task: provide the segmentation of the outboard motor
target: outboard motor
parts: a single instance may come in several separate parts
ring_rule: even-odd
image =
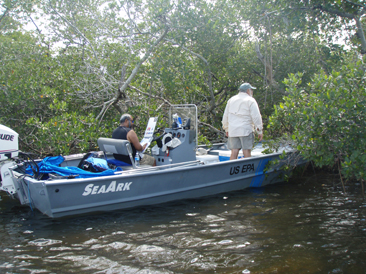
[[[0,190],[6,191],[10,194],[14,194],[16,191],[13,181],[12,174],[9,168],[14,167],[15,163],[12,158],[17,157],[19,152],[18,147],[18,133],[11,129],[3,125],[0,125],[0,167],[1,175],[0,182],[1,182],[0,186]]]
[[[18,151],[19,153],[18,146],[18,133],[17,133],[13,130],[3,125],[0,125],[0,161],[2,161],[18,156]]]

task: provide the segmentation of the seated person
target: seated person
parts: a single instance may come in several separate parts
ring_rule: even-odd
[[[112,138],[117,139],[127,140],[131,143],[132,151],[133,149],[132,155],[134,160],[137,151],[142,151],[146,148],[146,144],[142,147],[137,136],[136,132],[132,129],[134,125],[133,117],[129,114],[123,114],[120,119],[120,123],[119,127],[114,130],[112,134]],[[145,154],[141,161],[141,165],[151,165],[156,166],[155,160],[152,156]],[[131,161],[129,157],[125,155],[113,154],[115,159],[119,160],[132,165]]]

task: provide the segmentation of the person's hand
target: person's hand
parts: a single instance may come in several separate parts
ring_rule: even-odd
[[[146,142],[143,146],[143,147],[142,151],[143,150],[146,148],[147,144]]]
[[[262,142],[263,136],[263,134],[258,134],[259,143],[261,140]]]
[[[226,137],[229,137],[228,132],[226,132]]]

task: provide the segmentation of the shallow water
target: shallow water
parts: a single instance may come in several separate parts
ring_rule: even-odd
[[[1,192],[0,211],[1,230],[0,273],[216,273],[366,273],[366,203],[361,194],[360,186],[347,189],[347,195],[343,194],[337,178],[327,174],[310,175],[299,177],[290,182],[258,189],[251,189],[200,199],[191,200],[96,215],[54,220],[20,205]]]

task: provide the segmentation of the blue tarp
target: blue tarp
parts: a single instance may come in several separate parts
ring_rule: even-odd
[[[38,163],[40,173],[55,173],[62,176],[79,175],[76,177],[81,178],[89,178],[114,175],[114,173],[118,171],[122,171],[122,169],[118,167],[114,170],[110,169],[100,172],[95,173],[87,171],[84,170],[77,167],[72,166],[70,167],[60,167],[59,165],[64,161],[64,157],[62,156],[55,156],[51,157],[47,157],[43,159],[40,163]],[[30,174],[34,174],[28,166],[27,171]]]
[[[132,165],[116,159],[108,159],[107,162],[114,165],[119,166],[132,166]]]
[[[111,169],[110,168],[106,159],[98,158],[97,158],[90,156],[84,161],[90,164],[93,168],[89,171],[101,172],[107,170]]]

